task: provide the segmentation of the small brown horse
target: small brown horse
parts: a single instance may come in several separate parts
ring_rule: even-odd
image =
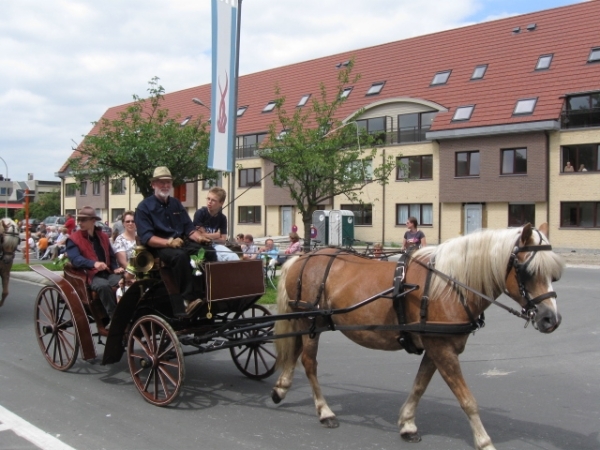
[[[0,301],[0,307],[2,306],[9,293],[8,288],[10,273],[14,259],[16,249],[19,243],[19,235],[16,223],[10,219],[6,218],[0,220],[0,277],[2,280],[2,295]]]
[[[452,239],[436,247],[424,247],[412,256],[406,270],[405,283],[418,286],[404,297],[405,323],[412,324],[421,322],[423,297],[429,298],[425,322],[438,325],[474,323],[492,301],[504,293],[517,302],[525,312],[515,314],[532,320],[534,327],[544,333],[550,333],[559,326],[561,320],[551,283],[560,278],[564,265],[562,259],[552,251],[545,236],[548,227],[545,223],[537,231],[529,225],[516,229],[488,230]],[[300,310],[293,305],[316,304],[315,309],[332,310],[349,307],[392,288],[397,263],[371,260],[347,253],[337,253],[335,249],[325,249],[289,260],[282,269],[278,290],[278,312],[282,314]],[[464,351],[469,333],[462,331],[445,333],[409,332],[414,347],[425,352],[410,394],[400,411],[398,424],[401,437],[414,443],[420,440],[415,421],[416,407],[437,369],[458,400],[469,420],[477,449],[490,450],[494,447],[480,420],[477,404],[462,375],[458,355]],[[398,330],[393,329],[400,321],[390,298],[379,298],[347,313],[330,316],[334,323],[350,339],[364,347],[383,350],[402,350]],[[283,370],[272,392],[272,399],[278,404],[290,389],[297,360],[301,359],[312,388],[317,413],[322,424],[330,429],[338,426],[337,419],[326,403],[317,379],[317,355],[319,331],[306,335],[277,339],[278,366]],[[276,321],[275,334],[298,333],[310,329],[311,321],[306,318]],[[351,329],[355,326],[387,325],[386,329]],[[326,319],[317,319],[316,327],[327,326]]]

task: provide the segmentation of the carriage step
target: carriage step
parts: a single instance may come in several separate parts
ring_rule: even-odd
[[[206,351],[216,349],[222,347],[230,341],[225,338],[218,337],[214,338],[208,342],[205,342],[205,338],[200,337],[196,336],[186,336],[184,337],[180,337],[180,343],[183,345],[188,345],[193,346],[197,348],[202,351]]]

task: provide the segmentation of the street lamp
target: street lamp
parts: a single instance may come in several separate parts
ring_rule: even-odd
[[[8,188],[4,188],[6,189],[6,197],[5,202],[6,200],[5,207],[5,217],[8,217]],[[0,161],[1,159],[4,163],[6,170],[6,176],[5,178],[8,182],[9,178],[8,171],[8,167],[6,161],[1,157],[0,156]]]
[[[210,111],[210,108],[201,100],[197,98],[193,98],[192,101],[194,103],[198,105],[202,106],[206,108]]]

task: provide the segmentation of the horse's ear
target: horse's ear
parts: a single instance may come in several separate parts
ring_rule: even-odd
[[[543,233],[547,238],[549,234],[549,227],[547,222],[545,222],[538,226],[538,230]]]
[[[523,245],[524,245],[528,242],[532,235],[532,227],[530,223],[527,223],[523,228],[520,240],[522,244]]]

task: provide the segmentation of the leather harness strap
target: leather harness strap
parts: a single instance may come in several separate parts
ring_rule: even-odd
[[[327,278],[334,260],[343,250],[338,248],[334,254],[317,254],[318,251],[308,254],[301,268],[297,282],[296,298],[293,303],[294,307],[300,306],[309,309],[319,309],[319,303],[323,295]],[[325,256],[330,257],[323,275],[323,279],[319,287],[319,289],[315,299],[312,303],[301,301],[302,279],[302,275],[310,258],[317,256]]]

